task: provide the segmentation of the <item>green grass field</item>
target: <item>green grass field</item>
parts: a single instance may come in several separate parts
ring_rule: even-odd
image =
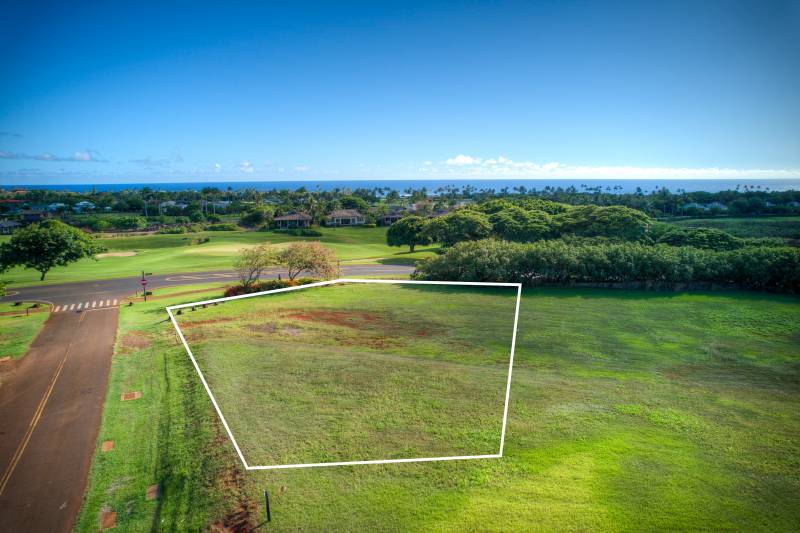
[[[77,531],[96,531],[98,511],[105,506],[118,512],[117,530],[199,530],[237,512],[249,513],[257,523],[263,518],[261,490],[270,489],[273,519],[269,531],[388,531],[561,530],[586,531],[703,530],[793,531],[800,522],[800,304],[796,298],[742,292],[674,294],[603,290],[526,290],[521,310],[505,458],[492,460],[348,467],[244,473],[180,344],[166,319],[163,305],[196,300],[204,295],[177,297],[124,308],[99,442],[113,438],[115,450],[97,454]],[[161,483],[162,498],[153,502],[144,498],[148,485]],[[141,400],[119,402],[121,391],[142,390]]]
[[[0,340],[0,359],[6,357],[17,358],[23,356],[31,343],[49,316],[49,312],[37,312],[26,315],[26,309],[33,305],[29,302],[25,302],[20,306],[16,306],[11,302],[2,302],[0,306]]]
[[[177,315],[178,322],[249,465],[267,465],[465,455],[498,454],[517,289],[505,287],[461,288],[416,285],[342,284],[225,302]]]
[[[800,239],[800,216],[779,216],[777,217],[744,217],[687,219],[670,221],[674,224],[687,227],[705,227],[723,230],[735,236],[744,238],[751,237],[756,238],[773,237],[796,241]]]
[[[49,312],[37,312],[26,315],[25,309],[34,305],[30,302],[25,302],[20,306],[14,306],[12,302],[1,302],[0,307],[0,360],[7,358],[16,359],[23,356],[49,316]],[[0,386],[2,386],[3,379],[4,363],[0,362]]]
[[[422,248],[409,255],[407,248],[390,247],[386,245],[386,227],[376,228],[322,228],[323,237],[296,237],[280,233],[255,231],[203,232],[192,234],[158,235],[106,238],[99,239],[111,254],[135,252],[135,255],[106,256],[96,260],[83,260],[68,266],[55,268],[48,273],[44,283],[58,283],[96,279],[104,279],[138,275],[143,270],[157,274],[230,269],[238,250],[244,247],[267,243],[277,244],[297,240],[318,240],[336,251],[339,260],[357,262],[406,262],[432,255],[433,248]],[[13,283],[10,288],[40,283],[38,272],[15,268],[3,275],[3,279]],[[198,240],[208,237],[212,240],[208,243],[196,244]],[[1,241],[10,237],[0,237]]]

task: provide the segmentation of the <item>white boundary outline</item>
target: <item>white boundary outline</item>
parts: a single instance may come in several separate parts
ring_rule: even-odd
[[[503,457],[515,348],[522,288],[521,283],[433,281],[343,278],[334,280],[247,294],[176,305],[166,307],[167,312],[183,344],[240,459],[246,470],[264,470],[359,465],[441,461],[475,459],[499,458]],[[174,310],[195,306],[290,291],[336,284],[342,283],[367,283],[474,286],[517,287],[517,293],[509,363],[502,423],[499,452],[495,454],[415,458],[331,462],[272,465],[265,466],[261,465],[252,466],[248,464],[205,378],[172,312]]]

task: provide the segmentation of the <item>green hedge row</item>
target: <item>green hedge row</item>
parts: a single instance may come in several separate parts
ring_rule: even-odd
[[[663,244],[649,245],[634,243],[573,245],[559,240],[545,241],[525,244],[488,239],[479,241],[458,243],[439,256],[419,263],[415,275],[418,279],[441,280],[520,282],[526,285],[545,283],[648,282],[708,282],[750,289],[800,293],[800,250],[788,247],[750,247],[727,251],[717,251],[688,247],[676,247]]]

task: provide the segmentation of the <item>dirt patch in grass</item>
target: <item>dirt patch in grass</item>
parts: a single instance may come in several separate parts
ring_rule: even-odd
[[[255,520],[254,516],[257,512],[257,504],[248,498],[246,484],[243,472],[237,464],[233,463],[220,471],[218,482],[226,496],[226,500],[232,503],[233,507],[227,511],[224,517],[210,525],[208,530],[214,532],[231,532],[240,533],[255,531]],[[227,444],[227,438],[218,433],[214,441],[221,447]]]
[[[129,353],[148,348],[154,344],[152,340],[145,332],[137,330],[129,332],[122,337],[121,342],[121,347],[122,353]]]
[[[312,311],[290,311],[284,316],[287,318],[305,321],[316,321],[351,328],[359,328],[366,324],[371,324],[380,325],[393,323],[391,318],[385,316],[372,313],[353,311],[338,311],[314,310]]]
[[[276,332],[277,328],[275,324],[269,323],[257,323],[255,324],[247,324],[246,328],[250,331],[254,333],[268,334],[272,334]]]
[[[180,323],[181,329],[190,329],[194,327],[233,321],[237,318],[229,317],[220,317],[220,318],[200,320],[194,321],[189,321]]]
[[[444,332],[444,328],[436,324],[420,324],[411,317],[398,316],[388,313],[375,313],[360,311],[321,310],[288,310],[280,318],[333,325],[361,331],[361,335],[357,338],[342,338],[337,340],[343,345],[364,346],[377,349],[395,347],[405,344],[409,337],[430,337]]]

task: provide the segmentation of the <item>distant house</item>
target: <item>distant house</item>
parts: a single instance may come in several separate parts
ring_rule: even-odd
[[[335,210],[330,213],[327,218],[327,224],[333,226],[344,226],[363,225],[365,222],[365,217],[357,209],[343,209],[341,210]]]
[[[14,221],[6,220],[0,220],[0,235],[8,235],[12,233],[16,228],[20,226],[20,224]]]
[[[159,213],[162,214],[168,210],[184,210],[187,206],[187,204],[174,201],[170,200],[168,201],[161,202],[158,204],[159,208]]]
[[[73,206],[73,210],[77,213],[80,213],[86,211],[90,211],[95,210],[96,207],[94,203],[87,201],[82,201],[77,203]]]
[[[310,215],[301,212],[299,213],[290,213],[286,215],[277,217],[274,218],[274,222],[279,229],[303,228],[310,226],[313,219]]]
[[[25,201],[17,199],[0,199],[0,212],[13,213],[18,212],[23,205]]]
[[[50,212],[39,210],[27,209],[29,210],[22,210],[19,215],[22,220],[27,223],[32,223],[39,222],[51,216]]]
[[[218,211],[226,211],[229,206],[230,206],[231,202],[232,201],[223,200],[219,201],[215,201],[211,203],[213,210]]]
[[[709,210],[722,211],[726,211],[729,209],[726,205],[719,202],[711,202],[704,207]]]
[[[46,209],[51,212],[55,212],[65,208],[67,207],[66,204],[59,202],[55,202],[57,203],[52,203],[48,205],[47,205]]]
[[[395,210],[391,210],[382,216],[381,220],[383,225],[392,225],[403,217],[406,213],[403,210],[397,209]]]
[[[703,205],[696,202],[690,202],[692,203],[688,203],[681,206],[681,210],[686,211],[694,210],[705,211],[706,207]]]

